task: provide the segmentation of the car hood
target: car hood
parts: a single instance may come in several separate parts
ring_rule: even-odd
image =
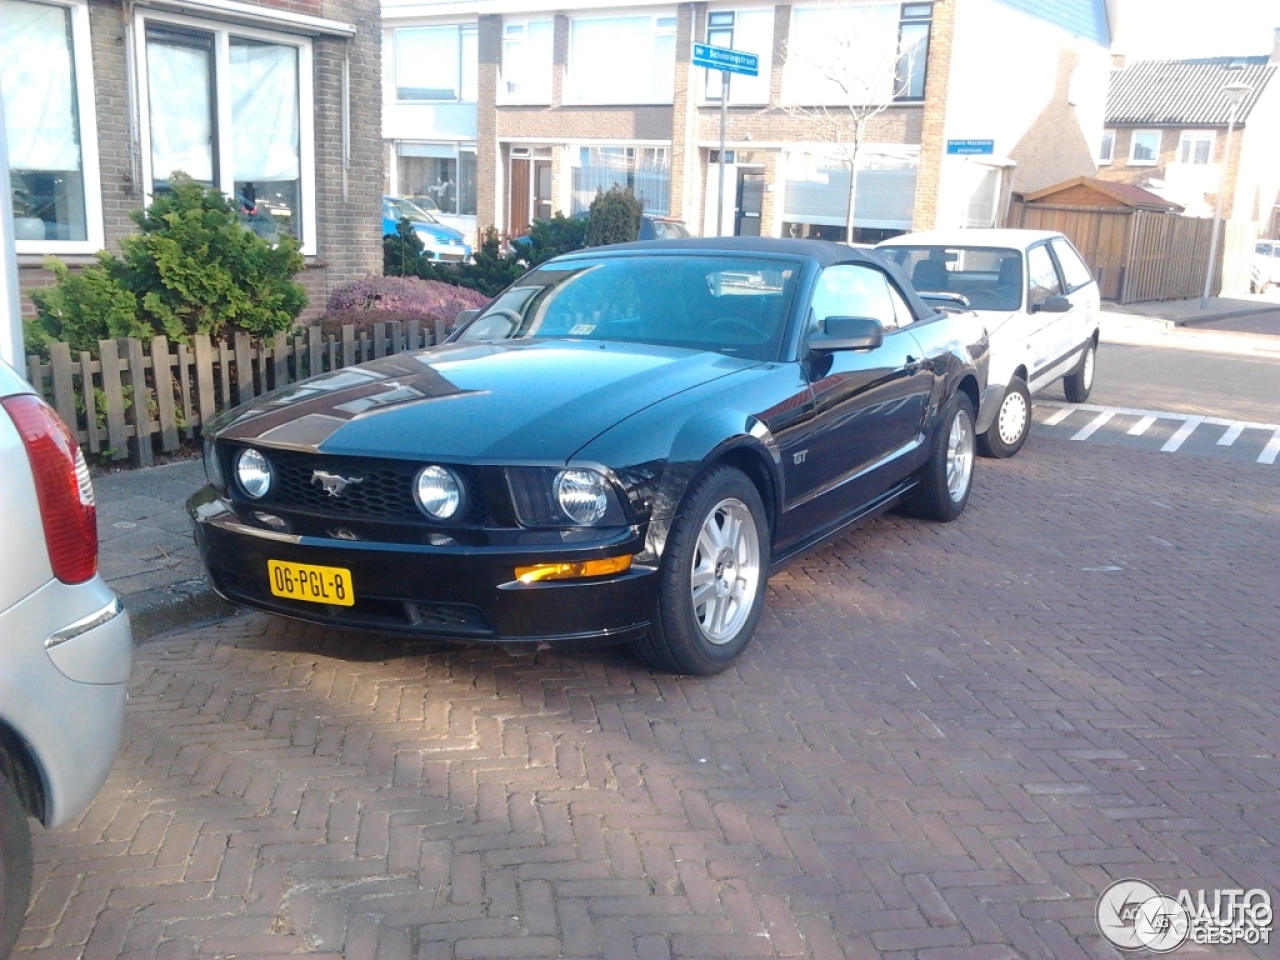
[[[280,390],[215,418],[209,426],[217,438],[332,454],[400,458],[430,457],[457,461],[565,461],[599,434],[636,412],[679,393],[758,364],[713,353],[611,342],[548,339],[518,342],[453,344],[415,353],[402,354],[343,369]]]
[[[455,229],[442,224],[431,223],[411,219],[410,222],[414,230],[419,233],[428,235],[437,240],[458,241],[463,240],[463,234]]]

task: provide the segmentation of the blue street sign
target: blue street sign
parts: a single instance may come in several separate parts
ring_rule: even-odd
[[[994,140],[986,139],[952,139],[946,141],[946,154],[951,155],[992,155],[994,151]]]
[[[693,44],[692,65],[755,77],[758,73],[759,56],[731,49],[696,43]]]

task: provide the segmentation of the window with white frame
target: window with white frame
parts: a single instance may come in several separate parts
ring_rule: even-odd
[[[672,103],[674,98],[675,44],[676,16],[647,15],[573,18],[569,26],[569,57],[565,103],[589,104]]]
[[[784,100],[793,105],[834,105],[887,103],[894,98],[899,72],[900,3],[865,2],[817,7],[793,7],[788,47],[789,52],[784,75]]]
[[[1194,130],[1181,132],[1178,156],[1179,162],[1184,164],[1201,165],[1209,165],[1212,161],[1215,133],[1210,130]]]
[[[102,247],[103,241],[87,5],[0,0],[0,90],[3,96],[17,251],[22,252],[87,252]]]
[[[1104,130],[1101,138],[1098,159],[1099,164],[1104,165],[1112,163],[1114,150],[1115,136],[1115,130]]]
[[[551,19],[522,22],[508,22],[504,24],[500,90],[499,101],[507,103],[551,104],[552,95],[553,51],[554,23]]]
[[[774,10],[770,7],[764,9],[712,11],[707,14],[706,44],[755,54],[759,58],[758,75],[754,77],[737,74],[729,74],[729,102],[733,104],[767,104],[769,97]],[[717,70],[703,70],[706,75],[704,100],[719,103],[722,91],[722,72]]]
[[[143,115],[144,160],[151,197],[167,192],[173,174],[178,172],[236,198],[246,224],[267,239],[283,231],[303,240],[305,249],[313,249],[314,237],[307,236],[315,218],[311,209],[314,177],[310,127],[312,113],[311,48],[308,41],[294,37],[279,37],[238,26],[143,18],[140,66]]]
[[[477,28],[471,23],[396,28],[393,32],[393,66],[396,100],[410,102],[475,102],[477,98],[478,51]]]
[[[920,100],[924,98],[933,3],[906,3],[901,6],[894,91],[894,97],[898,100]]]
[[[671,171],[670,148],[663,146],[589,146],[583,145],[572,156],[572,187],[571,214],[588,209],[598,190],[607,191],[616,185],[630,190],[642,203],[644,213],[665,217],[670,212],[670,183]]]
[[[402,194],[413,198],[433,212],[470,216],[476,215],[476,144],[397,143],[396,147],[397,181]]]
[[[1157,130],[1135,130],[1132,134],[1129,161],[1130,165],[1154,165],[1159,162],[1160,142],[1161,132]]]

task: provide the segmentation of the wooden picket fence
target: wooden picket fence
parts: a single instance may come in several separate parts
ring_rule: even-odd
[[[28,378],[75,432],[83,449],[103,460],[130,460],[136,467],[153,465],[156,451],[171,452],[200,436],[201,427],[214,415],[275,389],[321,373],[381,357],[430,346],[444,340],[444,323],[428,325],[412,321],[374,324],[364,331],[346,324],[339,334],[325,334],[319,326],[296,329],[261,343],[241,332],[230,341],[195,335],[190,344],[171,344],[163,335],[147,341],[129,338],[98,341],[97,357],[85,350],[74,357],[66,343],[53,343],[47,361],[35,355],[28,356]]]

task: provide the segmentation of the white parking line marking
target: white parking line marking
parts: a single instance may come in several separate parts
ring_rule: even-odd
[[[1076,441],[1082,441],[1087,439],[1098,429],[1104,425],[1115,416],[1116,411],[1108,411],[1099,414],[1087,425],[1070,438]]]
[[[1280,451],[1280,428],[1277,428],[1270,440],[1259,456],[1256,462],[1263,464],[1274,464]]]
[[[1225,431],[1216,442],[1216,446],[1233,447],[1246,430],[1260,430],[1271,434],[1270,439],[1255,461],[1261,464],[1275,464],[1280,458],[1280,424],[1255,422],[1174,412],[1104,406],[1091,404],[1072,404],[1049,400],[1036,400],[1037,414],[1045,413],[1045,418],[1036,422],[1043,426],[1054,426],[1061,423],[1077,411],[1095,415],[1091,421],[1072,436],[1072,440],[1085,440],[1090,438],[1116,416],[1134,417],[1137,421],[1125,431],[1129,436],[1140,437],[1159,421],[1175,421],[1179,423],[1178,429],[1166,440],[1161,448],[1162,452],[1177,452],[1201,424],[1223,427]],[[1239,446],[1252,447],[1256,440],[1249,438]]]
[[[1243,431],[1245,424],[1241,422],[1237,422],[1227,429],[1221,438],[1217,441],[1217,445],[1222,446],[1231,446]]]
[[[1179,449],[1184,442],[1188,439],[1195,429],[1203,423],[1205,418],[1197,416],[1189,416],[1182,425],[1162,447],[1161,452],[1173,452]]]

